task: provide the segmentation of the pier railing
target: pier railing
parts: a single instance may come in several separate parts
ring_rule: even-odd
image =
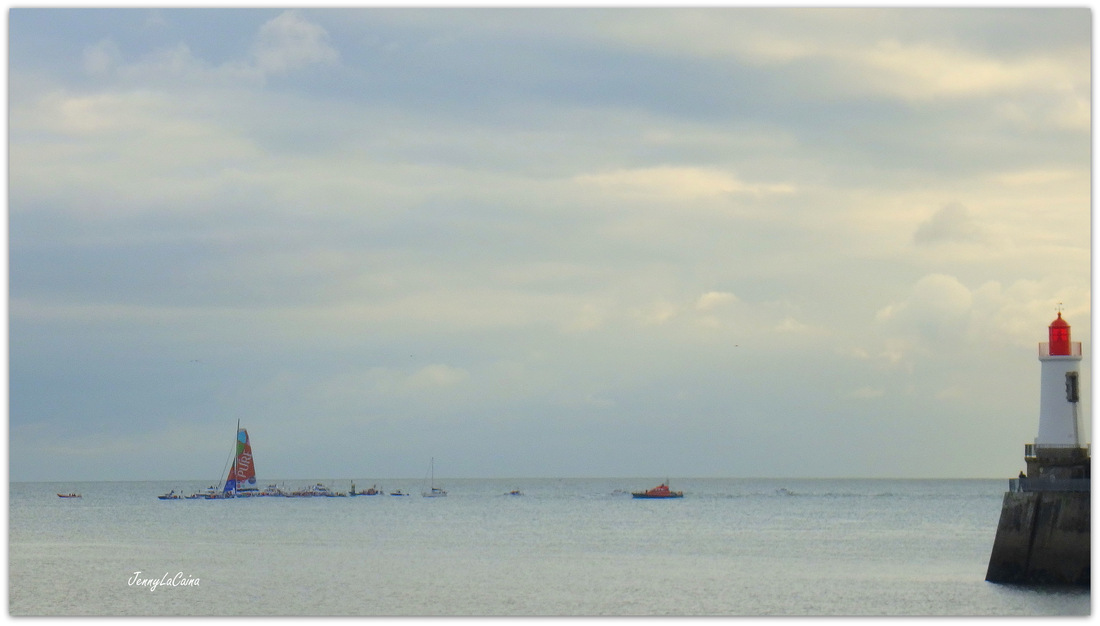
[[[1009,492],[1033,492],[1037,491],[1054,492],[1089,492],[1091,488],[1091,480],[1087,478],[1075,479],[1023,478],[1010,479]]]
[[[1082,456],[1089,457],[1091,453],[1091,444],[1076,445],[1074,444],[1024,444],[1025,448],[1024,453],[1025,459],[1032,459],[1037,458],[1038,452],[1045,450],[1052,452],[1059,455],[1076,450],[1080,450]]]

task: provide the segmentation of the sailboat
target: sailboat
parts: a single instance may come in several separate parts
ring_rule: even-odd
[[[255,466],[247,430],[240,428],[238,421],[232,460],[227,477],[220,491],[212,486],[205,491],[196,493],[185,499],[221,499],[241,497],[259,496],[263,494],[256,485]]]
[[[422,492],[422,497],[443,497],[447,496],[447,492],[445,490],[434,487],[434,457],[432,457],[430,464],[430,490]]]
[[[247,430],[239,428],[239,420],[233,460],[222,491],[225,497],[246,497],[257,496],[261,493],[257,485],[254,461]]]

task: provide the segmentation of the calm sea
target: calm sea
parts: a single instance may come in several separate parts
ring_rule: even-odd
[[[228,616],[232,615],[487,616],[763,616],[767,615],[982,616],[1087,615],[1091,611],[1089,590],[1039,589],[990,584],[983,581],[1007,480],[871,480],[673,479],[672,488],[686,492],[682,500],[634,500],[627,492],[657,485],[661,478],[436,480],[451,492],[447,498],[422,498],[420,480],[356,479],[357,488],[405,489],[413,497],[259,498],[218,501],[159,501],[156,496],[171,489],[194,492],[208,485],[196,482],[11,483],[9,519],[9,613],[14,616]],[[318,481],[274,481],[293,489]],[[55,493],[82,492],[80,500],[63,500]],[[320,481],[345,492],[349,481]],[[517,488],[524,496],[504,495]]]

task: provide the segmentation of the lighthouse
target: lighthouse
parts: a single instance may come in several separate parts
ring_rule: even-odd
[[[1027,477],[1031,479],[1051,479],[1082,478],[1088,475],[1081,461],[1087,462],[1088,450],[1081,440],[1079,424],[1079,368],[1082,358],[1081,343],[1071,341],[1071,327],[1058,311],[1057,318],[1048,325],[1048,342],[1040,343],[1038,351],[1041,365],[1039,419],[1038,432],[1033,444],[1025,445],[1025,461],[1027,465]]]
[[[1079,448],[1080,444],[1077,409],[1079,396],[1078,377],[1079,365],[1082,359],[1080,342],[1071,342],[1070,325],[1063,319],[1060,310],[1057,317],[1048,327],[1049,342],[1039,344],[1039,358],[1041,365],[1040,409],[1038,434],[1035,440],[1035,447]]]
[[[1009,481],[1009,491],[1004,494],[1000,519],[986,575],[986,581],[998,583],[1090,585],[1091,549],[1091,462],[1089,445],[1081,441],[1078,412],[1079,392],[1079,365],[1082,359],[1081,344],[1071,340],[1070,326],[1059,313],[1048,328],[1048,342],[1038,344],[1041,369],[1039,429],[1033,443],[1024,444],[1027,473]]]

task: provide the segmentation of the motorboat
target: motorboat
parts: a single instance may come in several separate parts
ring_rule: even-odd
[[[683,498],[683,491],[671,491],[666,481],[658,486],[643,492],[632,492],[631,494],[634,498],[647,499]]]

